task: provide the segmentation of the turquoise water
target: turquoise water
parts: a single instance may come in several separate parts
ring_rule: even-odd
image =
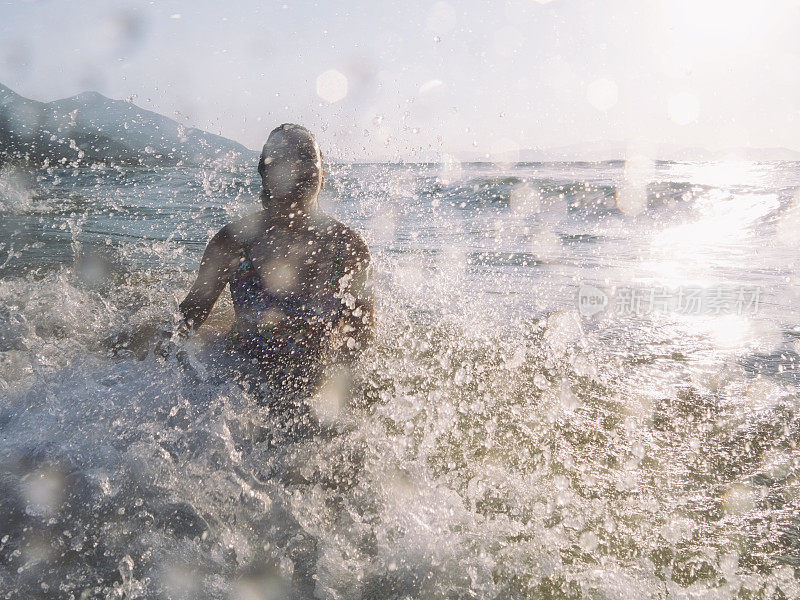
[[[312,438],[282,439],[277,415],[258,406],[255,395],[224,376],[221,351],[232,312],[226,291],[202,334],[186,345],[193,369],[156,357],[110,356],[102,340],[132,326],[173,318],[207,241],[222,224],[257,207],[258,181],[248,169],[87,169],[24,173],[4,167],[0,179],[0,591],[12,597],[378,598],[800,598],[795,572],[800,544],[798,462],[800,321],[798,279],[800,167],[793,163],[618,163],[502,164],[332,165],[321,203],[325,209],[363,233],[374,255],[378,309],[378,340],[359,366],[352,389],[332,383],[309,401],[327,432]],[[736,312],[735,296],[721,308],[624,311],[619,299],[629,290],[645,293],[664,289],[674,300],[687,289],[757,292],[758,303]],[[584,284],[604,291],[610,305],[592,317],[581,313],[577,295]]]

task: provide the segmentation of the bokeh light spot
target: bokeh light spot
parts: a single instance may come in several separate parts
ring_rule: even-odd
[[[419,91],[420,94],[423,95],[427,94],[442,87],[444,85],[442,81],[438,79],[434,79],[429,81],[428,81],[420,86]]]
[[[441,34],[446,33],[455,27],[457,20],[457,15],[455,9],[449,4],[445,2],[436,2],[433,6],[431,11],[427,19],[427,26],[429,30],[437,34]]]
[[[596,109],[600,111],[607,111],[616,105],[618,101],[618,86],[614,81],[604,78],[600,78],[589,84],[587,88],[587,98],[590,104]]]
[[[791,204],[786,211],[779,218],[776,227],[776,236],[778,241],[782,244],[788,246],[796,246],[800,245],[800,189],[798,189]]]
[[[492,143],[490,147],[489,157],[492,162],[499,165],[509,164],[518,162],[520,150],[519,144],[510,138],[500,138]]]
[[[348,91],[348,81],[346,76],[335,69],[331,69],[318,76],[316,82],[317,95],[322,99],[332,104],[344,99],[347,95]]]

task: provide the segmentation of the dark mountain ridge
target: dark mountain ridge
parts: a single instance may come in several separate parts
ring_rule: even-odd
[[[110,99],[96,92],[85,92],[72,97],[45,103],[25,98],[0,84],[0,163],[7,162],[29,165],[86,165],[90,164],[151,165],[207,164],[221,161],[235,163],[252,160],[256,153],[227,138],[183,125],[167,117],[141,108],[130,102]]]

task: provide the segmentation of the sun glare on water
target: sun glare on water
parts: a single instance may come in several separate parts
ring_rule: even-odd
[[[762,175],[751,164],[731,162],[696,166],[688,177],[698,184],[720,186],[713,192],[704,192],[693,200],[692,210],[697,216],[674,225],[668,226],[656,233],[651,242],[651,254],[642,261],[642,268],[663,285],[711,285],[721,283],[720,277],[725,268],[741,258],[739,252],[753,234],[752,226],[779,205],[777,197],[751,193],[745,188],[757,182]]]

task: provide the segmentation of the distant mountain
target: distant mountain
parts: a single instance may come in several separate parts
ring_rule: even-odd
[[[800,161],[800,152],[790,149],[781,147],[775,148],[734,148],[712,154],[714,160],[740,160],[760,162],[782,161],[793,162]]]
[[[257,154],[238,143],[223,137],[185,126],[169,118],[141,108],[129,102],[110,99],[96,92],[86,92],[70,98],[44,103],[22,97],[5,86],[0,85],[0,162],[19,162],[29,164],[93,164],[146,165],[203,164],[220,161],[233,162],[252,159]]]
[[[687,161],[715,161],[738,160],[761,162],[780,161],[800,161],[800,152],[786,148],[731,148],[713,151],[701,148],[688,148],[670,144],[656,144],[647,148],[618,141],[599,141],[549,148],[521,149],[512,156],[508,153],[497,158],[476,153],[457,155],[460,160],[482,162],[488,161],[511,162],[571,162],[576,161],[595,162],[619,160],[625,160],[633,156],[639,157],[645,156],[654,160]]]

